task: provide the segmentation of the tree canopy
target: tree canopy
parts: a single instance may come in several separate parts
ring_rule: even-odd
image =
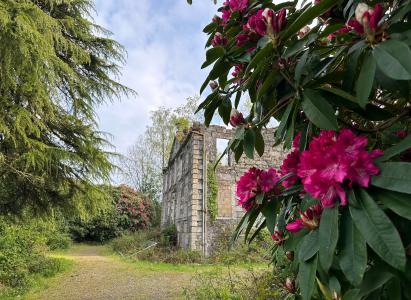
[[[94,23],[89,13],[94,9],[92,0],[5,0],[0,2],[0,172],[1,176],[0,189],[0,214],[19,213],[26,210],[35,215],[49,213],[54,207],[73,212],[77,211],[92,210],[101,197],[101,192],[94,184],[110,181],[110,175],[116,168],[111,161],[113,154],[107,150],[111,147],[107,134],[98,130],[96,108],[100,105],[123,95],[131,95],[136,92],[120,84],[116,80],[120,74],[120,64],[125,63],[125,48],[110,38],[111,32]]]

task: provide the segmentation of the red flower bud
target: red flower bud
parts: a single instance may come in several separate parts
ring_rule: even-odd
[[[216,81],[214,81],[209,84],[211,88],[213,91],[218,88],[219,85],[218,84]]]
[[[223,47],[225,46],[227,42],[227,38],[222,36],[222,34],[220,33],[216,33],[211,41],[212,46],[215,47],[219,46]]]
[[[219,16],[215,15],[214,16],[212,19],[212,23],[213,22],[217,24],[219,24],[221,20],[221,18]]]
[[[284,283],[284,287],[290,292],[288,293],[295,294],[296,290],[295,285],[295,280],[291,279],[292,278],[287,277],[286,283]]]
[[[229,122],[231,126],[235,127],[239,127],[243,125],[245,122],[244,118],[243,117],[242,113],[240,113],[235,109],[233,108],[231,111],[230,120]]]

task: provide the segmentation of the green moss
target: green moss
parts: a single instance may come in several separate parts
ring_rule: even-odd
[[[207,209],[210,214],[212,222],[213,221],[215,221],[218,213],[218,204],[217,200],[218,192],[218,187],[217,183],[216,176],[213,165],[210,163],[207,168]]]

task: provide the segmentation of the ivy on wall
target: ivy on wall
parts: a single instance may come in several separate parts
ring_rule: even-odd
[[[210,214],[212,222],[213,221],[215,221],[218,213],[218,204],[217,200],[218,192],[218,188],[215,171],[213,165],[210,163],[207,168],[207,209]]]

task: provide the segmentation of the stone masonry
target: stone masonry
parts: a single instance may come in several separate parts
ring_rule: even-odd
[[[186,249],[190,248],[210,254],[213,250],[215,237],[222,228],[236,226],[244,214],[242,208],[237,205],[236,194],[236,183],[244,173],[254,166],[261,169],[267,170],[271,168],[279,169],[288,152],[282,149],[282,145],[273,147],[275,129],[267,129],[262,131],[265,143],[265,154],[260,158],[256,152],[254,160],[250,160],[243,154],[238,163],[235,163],[234,156],[228,153],[228,166],[218,166],[216,170],[217,182],[219,190],[218,197],[218,213],[216,221],[212,223],[208,213],[203,211],[203,168],[216,161],[217,149],[217,139],[223,139],[232,140],[236,129],[230,129],[220,126],[212,125],[207,128],[206,126],[195,122],[190,130],[185,130],[183,138],[175,138],[170,155],[168,165],[163,171],[164,176],[163,197],[161,228],[175,223],[178,233],[178,246]],[[203,134],[205,138],[206,162],[203,165]],[[205,232],[204,238],[205,246],[203,242],[203,227]],[[203,215],[206,221],[203,226]]]

